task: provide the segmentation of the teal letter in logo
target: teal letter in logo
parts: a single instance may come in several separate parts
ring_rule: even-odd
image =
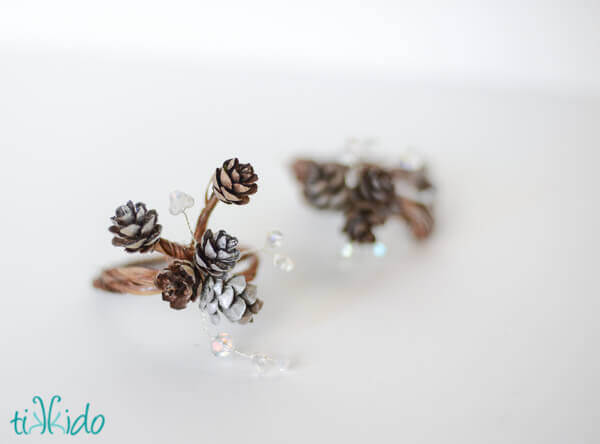
[[[102,429],[105,423],[105,419],[104,415],[100,414],[96,416],[95,416],[92,422],[91,427],[91,433],[94,434],[99,434]],[[97,420],[98,420],[101,419],[101,423],[99,427],[95,430],[95,425]]]
[[[85,408],[85,412],[77,417],[73,423],[71,430],[71,435],[75,435],[81,431],[81,429],[85,427],[85,429],[86,433],[90,433],[87,422],[88,420],[89,407],[90,405],[91,404],[87,403]],[[81,424],[77,425],[80,420]]]
[[[61,397],[55,394],[51,399],[48,410],[47,419],[45,419],[45,422],[48,423],[48,432],[53,435],[52,427],[56,427],[62,430],[63,433],[68,433],[63,426],[57,423],[57,422],[61,415],[60,410],[53,419],[52,416],[52,410],[54,406],[55,400],[57,403],[61,401]]]
[[[30,433],[34,428],[41,427],[40,434],[44,434],[47,428],[47,418],[44,403],[42,399],[39,395],[35,395],[32,400],[33,404],[39,403],[41,412],[42,419],[38,416],[36,412],[33,413],[34,418],[36,419],[37,423],[29,428],[28,433]]]
[[[15,413],[14,418],[9,422],[14,425],[14,430],[17,435],[26,434],[26,432],[24,428],[24,418],[20,418],[19,416],[19,412],[15,410]],[[20,432],[17,426],[20,422],[21,424],[21,431]]]

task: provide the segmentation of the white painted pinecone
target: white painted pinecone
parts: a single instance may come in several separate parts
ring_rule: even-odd
[[[115,235],[112,240],[112,244],[116,246],[124,247],[126,252],[139,252],[143,253],[151,250],[155,243],[159,240],[162,228],[157,222],[158,216],[156,210],[147,210],[146,205],[140,202],[135,204],[130,200],[126,204],[121,206],[116,209],[115,216],[111,217],[113,224],[108,230]]]
[[[238,247],[238,239],[227,234],[224,230],[220,230],[216,235],[209,229],[204,234],[200,243],[196,244],[195,259],[196,265],[203,271],[213,276],[223,276],[234,267],[240,256],[240,251]]]
[[[242,324],[253,322],[253,315],[258,313],[261,309],[264,302],[256,297],[257,289],[255,285],[247,284],[244,275],[237,275],[230,278],[217,278],[210,276],[205,279],[200,294],[200,309],[204,311],[210,316],[211,320],[214,324],[218,324],[220,320],[221,312],[228,320]]]
[[[342,209],[347,205],[349,197],[349,192],[345,182],[345,175],[347,171],[347,167],[337,164],[319,164],[315,162],[307,163],[306,179],[304,185],[304,194],[308,202],[317,208],[326,209]]]

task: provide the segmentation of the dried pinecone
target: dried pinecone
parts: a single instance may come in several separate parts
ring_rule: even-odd
[[[112,245],[125,247],[125,251],[130,252],[139,252],[143,253],[151,250],[155,243],[159,240],[162,228],[157,222],[157,214],[156,210],[152,210],[148,211],[145,204],[140,202],[135,204],[130,200],[126,204],[121,206],[116,209],[116,215],[111,218],[113,222],[113,226],[109,227],[109,231],[115,234],[112,240]]]
[[[254,172],[253,168],[250,163],[244,164],[240,164],[238,158],[235,158],[224,161],[222,168],[217,168],[213,180],[213,190],[218,199],[227,204],[232,204],[243,205],[249,202],[249,195],[256,193],[257,189],[256,181],[258,180],[258,176]]]
[[[315,162],[307,162],[302,165],[298,164],[295,166],[297,170],[296,172],[299,178],[301,173],[303,175],[304,189],[304,194],[309,203],[318,208],[325,209],[342,209],[348,204],[349,192],[345,182],[345,176],[348,169],[346,166],[333,163],[319,164]],[[300,166],[305,169],[300,173],[298,169]]]
[[[195,260],[196,264],[200,269],[213,276],[222,276],[234,267],[240,256],[240,251],[237,247],[239,242],[235,237],[228,235],[224,230],[220,230],[215,236],[209,228],[204,234],[201,242],[196,245]]]
[[[343,231],[347,233],[351,240],[360,243],[371,243],[375,242],[375,236],[372,231],[375,226],[383,224],[386,220],[386,216],[383,209],[376,209],[364,207],[365,208],[356,208],[346,213],[346,222]]]
[[[220,312],[224,314],[231,322],[237,322],[241,324],[245,324],[249,322],[253,322],[253,315],[258,313],[261,309],[264,302],[256,297],[257,290],[255,285],[247,284],[244,275],[237,275],[230,278],[216,278],[209,276],[204,282],[200,294],[200,309],[208,313],[213,323],[216,324],[220,321]]]
[[[172,309],[181,309],[185,308],[188,302],[197,300],[197,290],[200,279],[193,263],[188,261],[175,260],[166,268],[161,271],[156,277],[155,281],[156,285],[162,292],[162,299],[169,302]]]
[[[354,191],[355,197],[360,200],[364,200],[370,202],[382,203],[386,204],[394,200],[395,195],[394,184],[392,177],[389,173],[382,169],[374,166],[368,166],[361,170],[358,184]]]

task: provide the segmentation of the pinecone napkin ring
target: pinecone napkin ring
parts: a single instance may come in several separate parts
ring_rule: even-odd
[[[148,210],[144,203],[129,201],[116,209],[109,231],[114,234],[112,241],[113,245],[124,248],[127,253],[142,253],[157,252],[163,256],[133,262],[122,266],[104,270],[92,284],[97,288],[113,292],[148,295],[162,293],[162,298],[174,309],[183,309],[191,302],[197,302],[203,314],[202,322],[205,331],[209,336],[211,350],[216,357],[235,355],[252,360],[260,373],[274,370],[281,371],[289,368],[289,360],[273,357],[260,353],[248,353],[234,347],[231,336],[227,333],[214,331],[213,325],[218,324],[222,316],[233,322],[241,324],[251,323],[264,305],[257,295],[257,287],[251,284],[256,275],[259,264],[258,251],[271,252],[274,265],[285,271],[293,270],[293,263],[289,257],[270,251],[281,245],[282,237],[280,231],[272,231],[267,238],[266,248],[252,250],[240,246],[237,239],[223,230],[215,232],[207,228],[210,216],[219,201],[226,204],[243,205],[248,203],[252,194],[256,193],[258,177],[250,164],[242,164],[235,158],[224,161],[222,167],[216,169],[205,195],[205,207],[201,210],[193,233],[185,210],[194,206],[194,198],[178,190],[170,194],[170,214],[184,214],[192,239],[188,245],[179,244],[160,237],[162,227],[158,223],[157,210]],[[245,267],[238,269],[239,263],[245,263]]]
[[[140,253],[157,252],[163,254],[162,258],[156,258],[106,270],[94,281],[94,287],[114,292],[141,294],[153,294],[162,293],[162,298],[174,309],[183,309],[191,302],[199,301],[200,309],[208,315],[213,324],[218,324],[222,315],[230,321],[245,324],[253,321],[254,315],[258,314],[264,302],[257,298],[256,287],[250,283],[255,277],[259,263],[258,255],[254,252],[239,246],[237,238],[221,230],[214,232],[207,228],[209,217],[219,201],[227,204],[246,205],[249,201],[249,196],[256,193],[258,177],[250,164],[242,164],[235,158],[224,162],[221,168],[217,168],[211,182],[212,194],[205,196],[205,205],[198,218],[191,243],[187,245],[179,244],[160,237],[162,228],[156,210],[148,210],[144,203],[130,201],[116,209],[109,231],[114,234],[112,243],[130,253]],[[185,210],[194,205],[193,197],[181,192],[173,192],[171,196],[170,212],[175,215],[183,213],[187,217]],[[236,271],[235,267],[242,261],[248,263],[244,270]],[[166,266],[162,269],[155,267],[166,262]]]
[[[431,234],[434,223],[432,208],[432,195],[433,187],[427,176],[425,165],[415,165],[401,162],[396,167],[382,166],[362,161],[358,161],[347,164],[332,162],[320,162],[301,158],[293,162],[292,169],[297,179],[302,186],[305,199],[311,206],[323,210],[336,210],[344,213],[345,221],[343,231],[351,242],[363,243],[375,243],[376,239],[373,229],[377,226],[384,224],[390,217],[398,217],[407,223],[414,237],[419,240],[425,239]]]

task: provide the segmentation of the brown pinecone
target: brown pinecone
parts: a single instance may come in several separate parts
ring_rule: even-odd
[[[354,191],[354,197],[359,200],[387,204],[394,200],[395,194],[393,178],[389,173],[382,169],[374,166],[366,166],[360,173],[358,184]]]
[[[175,260],[166,268],[161,271],[156,277],[155,281],[156,285],[162,292],[162,299],[169,302],[172,309],[181,309],[185,308],[188,302],[196,300],[198,296],[197,290],[200,279],[193,263],[187,261]]]
[[[378,209],[366,207],[355,208],[346,213],[346,221],[343,230],[348,235],[351,240],[360,243],[373,243],[376,239],[372,231],[375,226],[383,224],[387,218],[383,209]]]
[[[345,182],[345,176],[348,169],[345,165],[330,163],[321,164],[310,161],[301,165],[305,169],[300,173],[297,169],[296,174],[304,182],[304,194],[309,203],[318,208],[323,209],[341,209],[347,206],[349,198],[349,192]]]
[[[200,295],[200,309],[206,312],[210,316],[212,323],[217,324],[220,320],[220,312],[232,322],[237,322],[241,324],[245,324],[249,322],[253,322],[253,315],[258,313],[261,309],[264,302],[256,297],[257,290],[255,285],[245,283],[247,282],[243,275],[237,275],[230,278],[215,278],[210,276],[204,281]]]
[[[204,234],[200,243],[196,244],[195,259],[196,265],[202,270],[213,276],[222,276],[234,267],[240,256],[240,251],[237,247],[239,242],[235,237],[228,235],[224,230],[220,230],[215,236],[209,228]]]
[[[125,251],[130,252],[139,252],[143,253],[151,250],[155,243],[159,240],[162,228],[157,222],[158,217],[156,210],[152,210],[148,211],[145,204],[140,202],[135,204],[130,200],[126,204],[121,206],[116,209],[116,215],[111,218],[113,222],[113,226],[109,227],[109,231],[115,235],[112,240],[112,245],[125,247]]]
[[[232,204],[243,205],[249,202],[249,195],[256,193],[258,176],[254,172],[253,168],[250,163],[244,164],[240,164],[238,158],[234,158],[224,161],[222,168],[217,168],[213,180],[213,190],[218,199],[227,204]]]

